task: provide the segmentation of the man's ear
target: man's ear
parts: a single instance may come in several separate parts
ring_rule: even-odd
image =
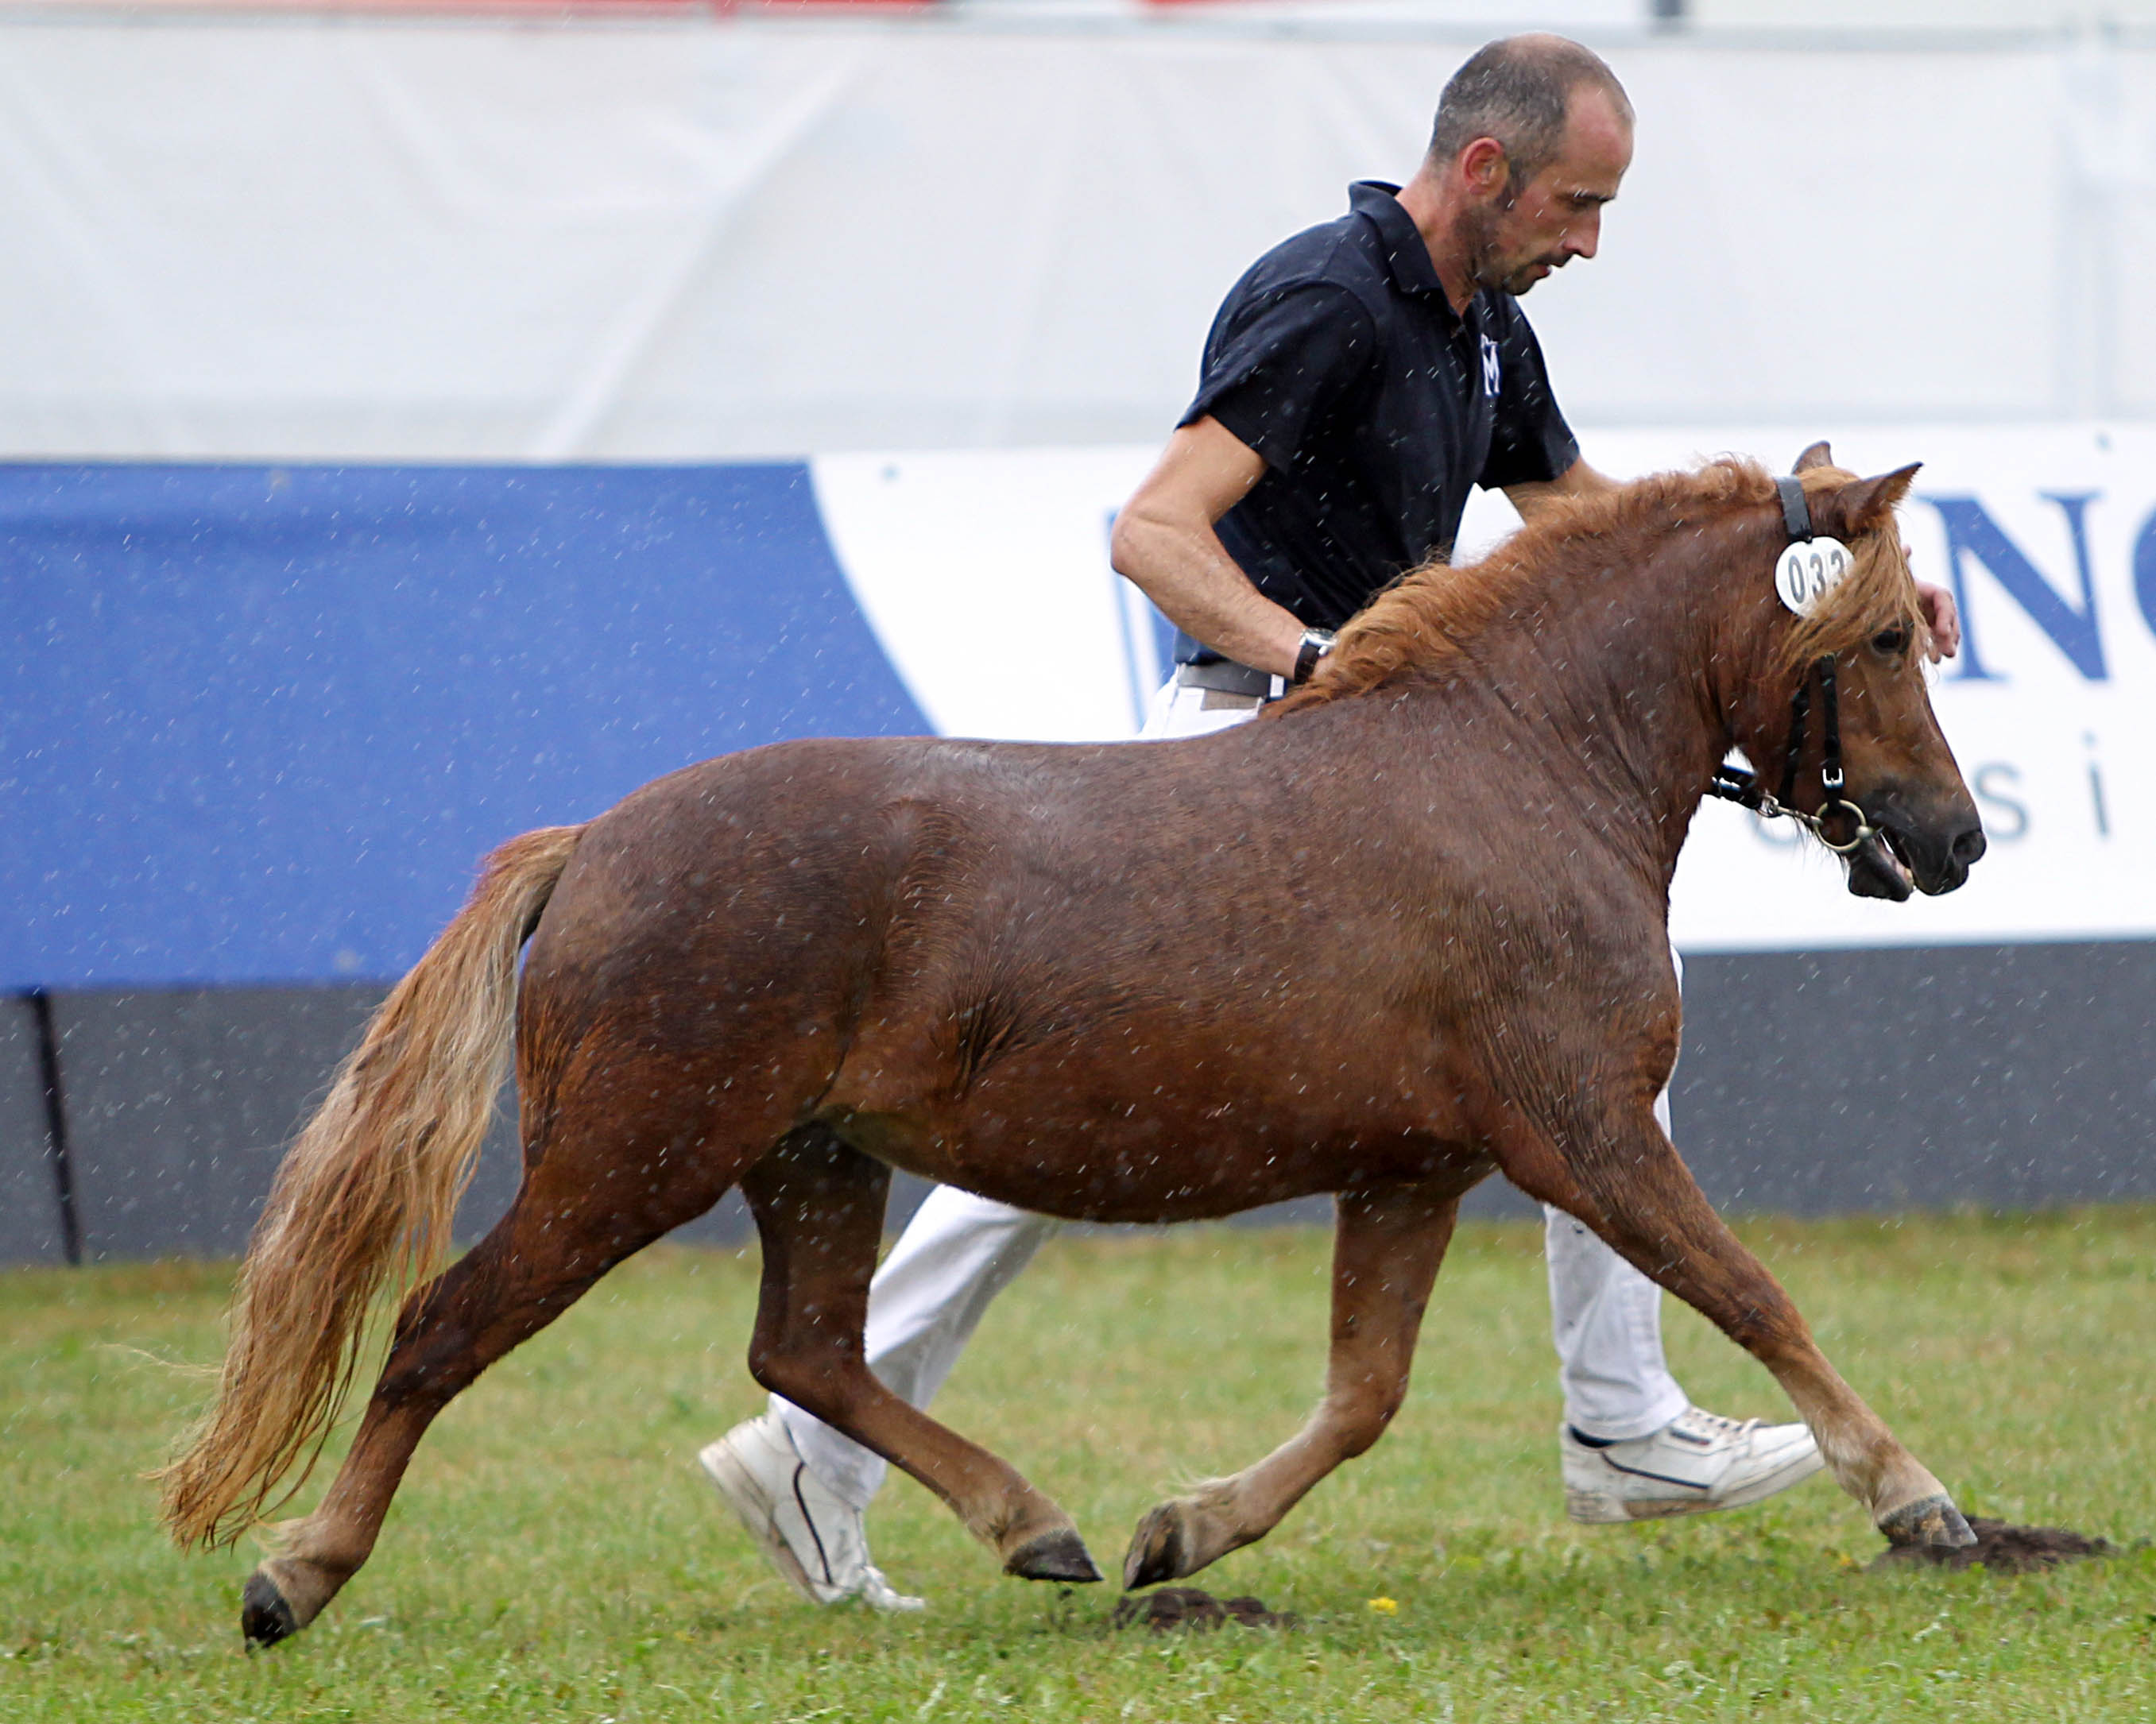
[[[1895,507],[1907,493],[1921,465],[1919,462],[1885,475],[1853,480],[1834,488],[1808,494],[1808,501],[1817,531],[1846,541],[1885,524]]]
[[[1830,445],[1825,439],[1812,444],[1798,456],[1791,469],[1793,474],[1801,474],[1812,468],[1833,466],[1834,463]]]
[[[1463,149],[1456,162],[1463,178],[1481,194],[1495,192],[1506,183],[1509,170],[1505,146],[1496,138],[1483,136],[1476,138]]]

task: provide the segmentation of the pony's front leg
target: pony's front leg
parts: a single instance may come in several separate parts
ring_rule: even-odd
[[[1643,1101],[1603,1119],[1577,1118],[1548,1135],[1517,1120],[1496,1138],[1500,1165],[1516,1186],[1578,1218],[1657,1284],[1690,1303],[1768,1367],[1808,1424],[1828,1468],[1843,1489],[1866,1507],[1879,1529],[1892,1542],[1961,1547],[1975,1537],[1942,1484],[1915,1458],[1830,1365],[1785,1290],[1722,1222]]]
[[[1157,1506],[1141,1520],[1125,1560],[1125,1586],[1137,1588],[1182,1578],[1266,1535],[1318,1480],[1375,1443],[1403,1403],[1422,1315],[1454,1228],[1460,1195],[1455,1184],[1442,1189],[1409,1185],[1337,1195],[1330,1355],[1325,1396],[1301,1432],[1265,1459],[1235,1475],[1199,1484],[1190,1493]]]
[[[764,1265],[749,1365],[757,1381],[900,1467],[943,1499],[973,1533],[996,1552],[1006,1573],[1024,1578],[1086,1583],[1101,1578],[1070,1517],[1008,1464],[914,1408],[879,1382],[865,1364],[862,1337],[889,1180],[889,1169],[818,1126],[794,1132],[741,1182],[761,1235]]]

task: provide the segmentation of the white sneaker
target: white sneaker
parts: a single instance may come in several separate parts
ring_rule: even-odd
[[[1598,1525],[1750,1506],[1820,1470],[1824,1463],[1807,1426],[1800,1423],[1768,1426],[1755,1419],[1739,1422],[1689,1407],[1676,1419],[1648,1436],[1596,1446],[1566,1425],[1560,1428],[1559,1442],[1567,1512],[1574,1521]]]
[[[911,1611],[923,1609],[925,1600],[898,1593],[870,1558],[862,1513],[826,1488],[806,1466],[781,1421],[768,1413],[740,1424],[700,1452],[699,1463],[774,1568],[808,1600],[826,1605],[855,1598],[878,1611]]]

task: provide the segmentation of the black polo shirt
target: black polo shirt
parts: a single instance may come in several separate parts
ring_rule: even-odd
[[[1260,591],[1312,627],[1337,628],[1401,572],[1450,552],[1471,488],[1554,480],[1578,460],[1578,446],[1551,393],[1538,345],[1514,297],[1490,288],[1476,293],[1464,318],[1453,312],[1420,233],[1389,185],[1365,181],[1350,187],[1350,213],[1292,237],[1260,259],[1227,295],[1207,338],[1199,390],[1180,423],[1210,415],[1265,459],[1264,476],[1217,524],[1224,546]],[[1184,638],[1178,657],[1192,658],[1195,644]]]

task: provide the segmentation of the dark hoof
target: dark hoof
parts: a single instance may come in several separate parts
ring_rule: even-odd
[[[1005,1573],[1026,1579],[1073,1583],[1098,1583],[1102,1578],[1079,1536],[1072,1530],[1064,1529],[1042,1535],[1023,1546],[1006,1561]]]
[[[1919,1499],[1891,1513],[1878,1523],[1878,1528],[1894,1545],[1917,1545],[1958,1550],[1977,1543],[1976,1535],[1949,1497],[1943,1493]]]
[[[1124,1588],[1129,1592],[1181,1578],[1190,1571],[1184,1564],[1181,1516],[1175,1504],[1163,1504],[1148,1511],[1137,1527],[1127,1555],[1124,1570]]]
[[[261,1569],[251,1574],[244,1588],[241,1626],[248,1645],[268,1648],[297,1633],[300,1626],[290,1606],[274,1581]]]

